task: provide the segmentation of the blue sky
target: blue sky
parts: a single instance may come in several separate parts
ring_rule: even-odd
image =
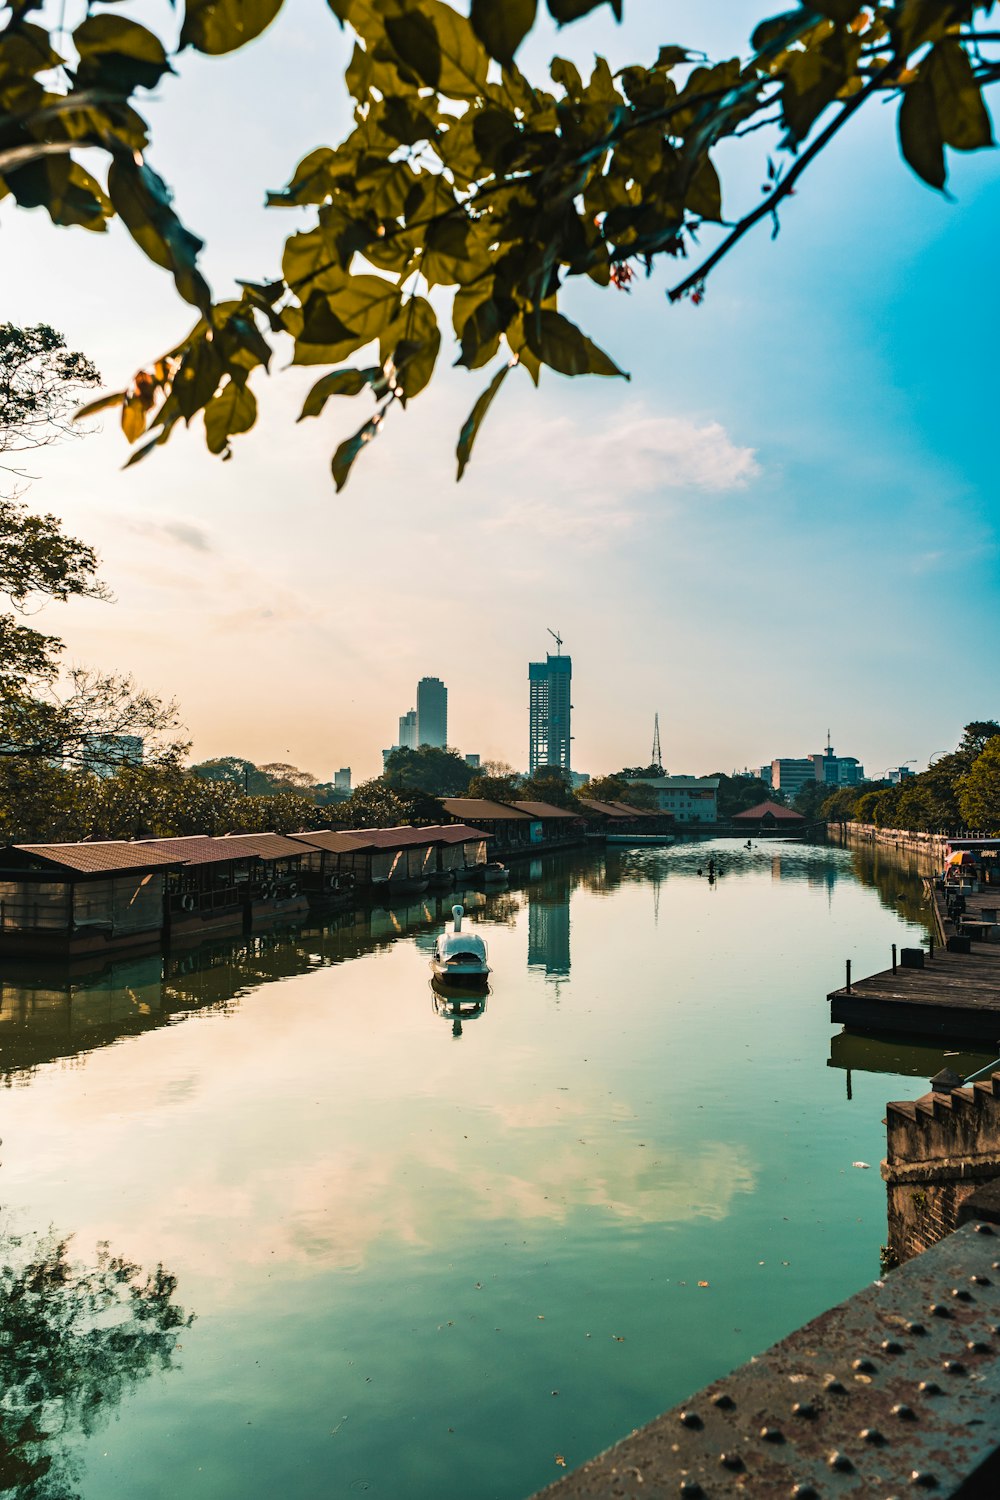
[[[329,453],[362,419],[361,400],[296,429],[293,418],[313,373],[278,370],[260,392],[264,417],[226,466],[209,457],[194,429],[129,473],[116,425],[38,456],[31,499],[99,547],[116,605],[80,602],[46,611],[44,623],[67,639],[71,659],[134,672],[147,687],[178,698],[198,757],[228,753],[294,761],[324,777],[341,764],[372,775],[421,674],[440,675],[450,687],[450,738],[463,749],[524,765],[527,749],[527,666],[559,628],[574,659],[575,764],[594,773],[647,759],[656,710],[670,769],[707,772],[820,749],[828,724],[838,751],[858,755],[872,772],[952,746],[967,719],[996,713],[991,657],[998,626],[992,266],[1000,201],[995,153],[952,159],[952,203],[917,183],[897,158],[893,109],[875,108],[808,172],[773,244],[764,225],[713,275],[703,306],[667,304],[665,271],[626,294],[573,285],[562,304],[633,375],[630,383],[544,376],[540,392],[512,377],[494,408],[462,485],[454,485],[454,442],[484,374],[449,370],[385,432],[336,497],[328,473]],[[322,0],[288,0],[278,23],[244,54],[218,61],[185,55],[150,105],[153,165],[174,184],[180,213],[207,240],[206,268],[218,294],[237,276],[268,275],[296,217],[261,207],[264,188],[280,186],[309,148],[341,138],[350,118],[341,75],[348,48]],[[95,359],[112,385],[174,342],[191,320],[165,275],[146,263],[124,235],[61,231],[0,203],[5,320],[52,322]],[[539,27],[520,61],[538,76],[555,50],[582,62],[599,49],[616,67],[677,39],[722,56],[743,50],[758,9],[742,0],[711,6],[627,0],[623,27],[597,16],[555,36]],[[758,202],[767,142],[755,136],[720,161],[730,215]],[[131,12],[168,28],[169,6],[141,2]]]

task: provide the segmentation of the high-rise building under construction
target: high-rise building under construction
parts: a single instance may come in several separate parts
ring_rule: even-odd
[[[533,775],[540,766],[553,766],[567,771],[571,770],[571,689],[572,667],[571,657],[561,655],[561,637],[551,631],[557,643],[557,655],[547,654],[545,662],[529,662],[529,774]]]

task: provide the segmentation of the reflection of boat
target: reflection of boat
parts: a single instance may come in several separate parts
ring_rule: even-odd
[[[452,930],[443,932],[436,941],[431,965],[436,977],[451,983],[479,985],[485,984],[489,971],[486,943],[477,933],[462,928],[464,908],[457,904],[452,908],[453,922]]]
[[[477,884],[496,885],[506,882],[509,877],[509,868],[499,861],[492,861],[466,870],[466,877]]]
[[[486,983],[474,990],[467,983],[462,986],[447,983],[435,975],[431,980],[433,1008],[437,1016],[452,1022],[452,1035],[456,1038],[461,1038],[463,1023],[478,1018],[485,1012],[489,987]]]

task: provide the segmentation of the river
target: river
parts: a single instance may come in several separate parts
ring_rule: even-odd
[[[102,974],[0,970],[0,1268],[0,1493],[21,1500],[272,1500],[354,1495],[519,1500],[877,1276],[886,1205],[880,1176],[886,1099],[920,1095],[944,1054],[835,1037],[825,999],[852,957],[856,976],[887,966],[891,943],[917,945],[924,934],[919,878],[883,854],[761,840],[561,855],[522,866],[508,891],[468,899],[494,968],[484,1010],[457,1018],[430,988],[429,951],[453,897],[302,924],[178,955],[124,960]]]

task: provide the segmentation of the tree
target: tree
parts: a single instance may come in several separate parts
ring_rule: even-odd
[[[479,769],[474,771],[467,788],[466,795],[478,798],[509,803],[521,796],[522,776],[506,762],[488,760],[482,763]]]
[[[472,769],[456,750],[422,745],[417,750],[401,747],[394,748],[387,758],[382,779],[386,786],[395,790],[409,789],[440,796],[465,794],[473,774]]]
[[[737,814],[768,800],[773,800],[770,786],[759,777],[743,776],[731,776],[719,771],[711,773],[720,780],[717,795],[718,816],[720,821],[727,821]]]
[[[391,412],[421,393],[432,380],[442,338],[435,307],[420,289],[448,288],[459,365],[493,370],[462,429],[456,451],[460,478],[486,413],[512,368],[523,367],[535,383],[544,365],[567,375],[623,376],[616,363],[558,310],[559,291],[575,275],[621,292],[659,257],[698,257],[674,283],[669,298],[700,300],[712,269],[762,220],[778,228],[780,204],[858,112],[885,98],[898,102],[899,141],[906,162],[929,186],[945,190],[948,150],[976,150],[994,143],[982,91],[1000,78],[996,33],[983,28],[993,0],[811,1],[757,25],[747,58],[710,62],[684,45],[664,44],[655,60],[613,73],[600,57],[588,80],[559,57],[550,66],[552,89],[526,79],[513,59],[537,12],[533,0],[473,0],[468,17],[442,0],[327,0],[335,16],[357,39],[344,79],[356,104],[355,127],[343,143],[310,151],[268,203],[309,212],[286,241],[279,275],[241,283],[242,296],[215,304],[197,263],[201,242],[179,222],[166,186],[145,159],[150,135],[136,98],[172,72],[166,46],[151,30],[126,17],[71,0],[72,49],[45,26],[41,0],[15,0],[0,33],[0,191],[62,223],[100,231],[116,213],[145,254],[172,274],[179,294],[199,312],[196,324],[170,351],[90,409],[116,405],[136,460],[201,414],[209,449],[228,458],[231,438],[254,426],[257,408],[249,377],[270,364],[275,334],[291,337],[297,364],[326,368],[305,402],[302,417],[317,417],[332,398],[368,395],[375,409],[332,456],[337,489]],[[257,38],[281,9],[282,0],[186,0],[177,46],[217,56]],[[749,136],[759,148],[766,192],[735,218],[723,208],[716,148]],[[548,0],[549,14],[562,24],[594,10],[603,0]],[[704,226],[720,225],[711,251],[697,249]],[[342,365],[378,341],[366,364]],[[103,184],[88,169],[97,160],[108,169]],[[608,0],[620,20],[623,0]]]
[[[967,826],[996,833],[1000,828],[1000,736],[1000,728],[986,738],[983,747],[969,771],[958,780],[958,801],[962,819]],[[967,726],[966,735],[971,728],[978,726]]]
[[[518,797],[525,800],[543,801],[564,808],[575,808],[572,777],[569,772],[558,766],[541,765],[536,768],[534,776],[522,779]]]

